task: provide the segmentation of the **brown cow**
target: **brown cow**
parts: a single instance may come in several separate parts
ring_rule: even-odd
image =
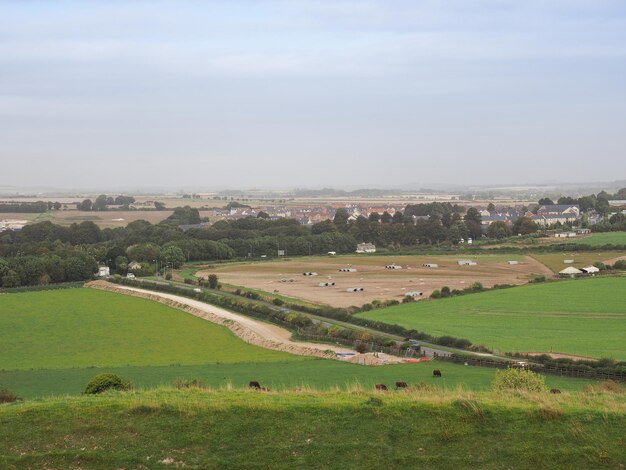
[[[376,390],[381,391],[387,391],[388,389],[386,385],[382,384],[376,384],[375,386]]]
[[[442,377],[441,371],[437,369],[435,370],[433,370],[433,377]]]
[[[395,383],[396,389],[404,389],[408,387],[407,383],[403,381],[398,381]]]
[[[260,383],[257,381],[250,381],[249,383],[249,387],[252,388],[259,390],[261,389]]]
[[[560,389],[554,388],[550,390],[550,393],[553,394],[559,394],[561,393]]]

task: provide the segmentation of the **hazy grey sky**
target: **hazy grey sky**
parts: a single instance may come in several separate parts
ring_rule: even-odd
[[[359,186],[402,184],[468,183],[612,180],[626,177],[626,2],[601,0],[261,1],[6,1],[0,1],[0,185],[73,187],[106,186],[232,187]]]

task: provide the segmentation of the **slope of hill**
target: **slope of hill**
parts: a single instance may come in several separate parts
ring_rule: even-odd
[[[364,392],[358,388],[348,392],[316,392],[311,390],[284,392],[185,390],[160,389],[147,392],[114,393],[93,397],[63,398],[0,406],[0,467],[9,469],[38,468],[183,468],[395,468],[456,469],[621,468],[626,460],[626,402],[623,395],[581,393],[554,395],[498,394],[420,389],[398,392]]]

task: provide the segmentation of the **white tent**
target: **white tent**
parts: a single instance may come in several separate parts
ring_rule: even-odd
[[[582,271],[586,273],[592,274],[593,273],[597,273],[601,270],[600,269],[594,266],[590,266],[582,268],[581,269]]]
[[[571,267],[568,267],[559,272],[560,275],[568,275],[574,277],[572,276],[578,275],[583,273],[582,271],[576,268],[569,266]]]

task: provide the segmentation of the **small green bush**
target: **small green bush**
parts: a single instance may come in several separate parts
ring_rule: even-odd
[[[185,284],[194,284],[194,280],[189,278],[185,278],[184,281]]]
[[[492,390],[497,391],[514,390],[518,391],[541,392],[547,391],[547,388],[545,384],[545,378],[541,375],[526,369],[509,368],[509,369],[496,371],[496,374],[491,386]]]
[[[282,306],[284,303],[284,301],[279,298],[274,298],[272,301],[273,304],[277,306]]]
[[[123,391],[132,389],[130,382],[112,373],[104,373],[96,376],[89,382],[83,394],[98,394],[108,390],[119,390]]]
[[[19,396],[12,392],[8,390],[4,389],[0,389],[0,404],[7,403],[12,403],[21,400]]]
[[[165,278],[167,281],[172,280],[172,274],[170,273],[166,273]]]

